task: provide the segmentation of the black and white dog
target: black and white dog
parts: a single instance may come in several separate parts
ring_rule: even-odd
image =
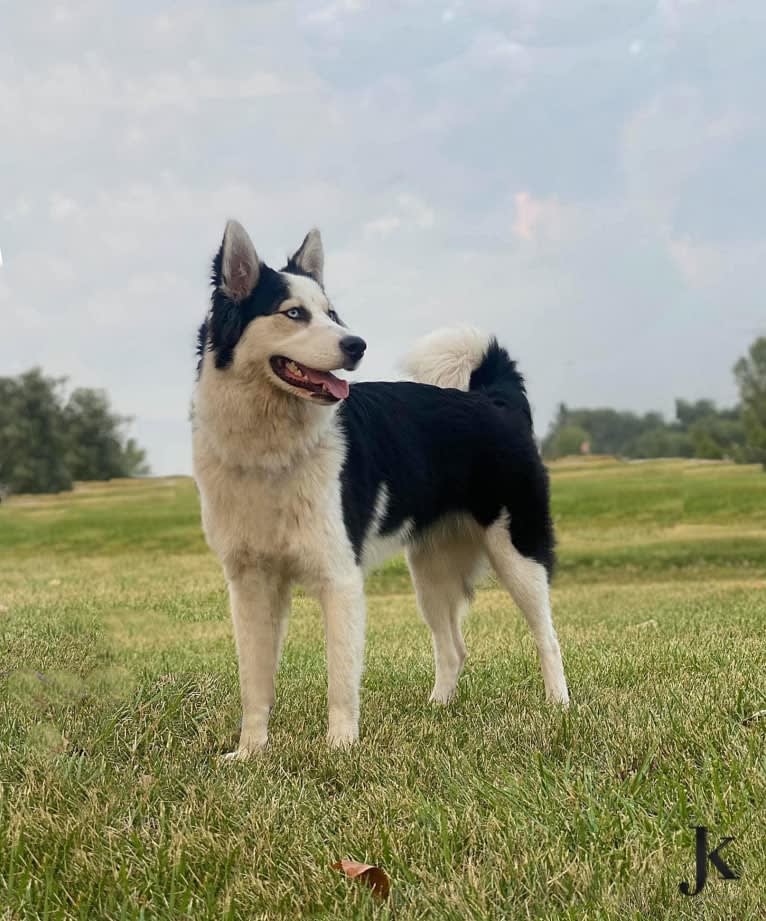
[[[199,364],[193,411],[194,473],[200,494],[205,538],[222,563],[228,585],[238,654],[243,718],[239,747],[230,757],[245,757],[266,744],[269,713],[274,701],[274,680],[288,618],[292,584],[299,582],[319,599],[324,613],[328,667],[329,742],[337,746],[357,740],[365,626],[364,571],[405,548],[422,615],[433,633],[435,680],[431,700],[445,705],[453,696],[466,653],[460,627],[476,580],[487,560],[524,614],[538,647],[548,700],[567,705],[568,692],[550,609],[549,582],[554,560],[547,474],[536,447],[523,379],[498,343],[470,328],[433,333],[416,347],[405,368],[417,382],[347,383],[332,371],[356,369],[366,349],[365,341],[351,334],[334,310],[323,288],[323,250],[319,231],[312,230],[282,270],[276,271],[260,261],[244,227],[230,220],[214,263],[212,306],[199,332]]]

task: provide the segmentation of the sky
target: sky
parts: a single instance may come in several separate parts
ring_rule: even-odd
[[[673,413],[674,397],[737,400],[731,367],[755,336],[765,334],[766,190],[766,4],[761,0],[314,0],[302,2],[114,2],[107,0],[0,2],[0,375],[16,374],[36,364],[76,385],[105,388],[160,475],[191,470],[189,415],[196,329],[207,308],[209,269],[228,217],[246,225],[262,260],[277,266],[315,224],[322,230],[326,254],[325,285],[340,315],[369,345],[356,380],[395,379],[399,361],[415,338],[439,326],[470,324],[496,334],[526,374],[538,432],[543,435],[560,403]]]

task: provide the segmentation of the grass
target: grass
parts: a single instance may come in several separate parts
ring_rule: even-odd
[[[766,719],[747,719],[766,706],[766,475],[754,468],[675,462],[623,464],[602,460],[555,465],[552,491],[561,547],[553,602],[574,704],[566,715],[543,706],[539,666],[522,620],[493,583],[479,593],[466,629],[469,657],[456,702],[447,711],[428,707],[432,656],[402,562],[394,561],[369,579],[369,632],[360,746],[343,754],[326,750],[323,640],[316,605],[297,596],[279,682],[269,751],[249,764],[220,764],[216,755],[233,745],[239,718],[235,660],[222,579],[201,538],[195,489],[185,478],[84,485],[66,496],[17,498],[0,508],[0,918],[463,918],[756,918],[766,903]],[[679,880],[693,881],[694,824],[709,825],[712,847],[724,834],[737,837],[723,854],[742,876],[737,882],[719,881],[712,867],[706,890],[692,900],[678,893]],[[391,898],[384,906],[330,867],[343,856],[383,866],[392,878]]]

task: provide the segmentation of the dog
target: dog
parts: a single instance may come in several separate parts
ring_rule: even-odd
[[[497,341],[473,329],[441,330],[418,343],[404,366],[414,381],[357,383],[351,385],[333,372],[357,368],[367,348],[364,340],[350,331],[334,309],[324,289],[322,239],[315,228],[278,272],[261,261],[245,228],[230,220],[213,263],[211,307],[198,333],[198,371],[192,410],[193,464],[206,540],[222,565],[228,587],[238,657],[242,715],[239,745],[227,758],[244,758],[265,747],[276,671],[286,630],[293,584],[299,582],[322,604],[325,625],[328,675],[328,742],[341,747],[357,741],[365,629],[364,573],[404,549],[421,613],[431,631],[436,669],[431,701],[446,705],[454,695],[466,654],[461,628],[475,582],[488,561],[525,616],[537,646],[548,701],[567,706],[568,691],[549,601],[549,583],[554,563],[554,533],[549,508],[548,478],[534,438],[531,412],[522,375]]]

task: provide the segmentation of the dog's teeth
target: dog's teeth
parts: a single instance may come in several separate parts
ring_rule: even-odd
[[[290,372],[294,374],[299,377],[303,376],[302,372],[299,368],[294,361],[289,361],[286,366]]]

